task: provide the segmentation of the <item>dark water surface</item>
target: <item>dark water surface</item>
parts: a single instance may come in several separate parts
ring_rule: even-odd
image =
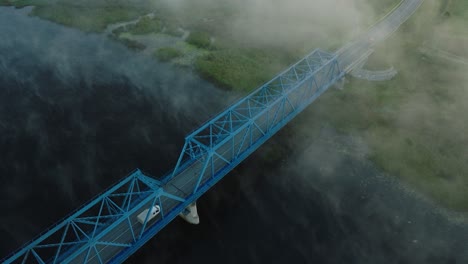
[[[219,90],[185,70],[177,69],[130,51],[125,47],[100,35],[86,34],[26,15],[27,10],[17,10],[10,8],[0,8],[0,210],[1,255],[3,256],[23,243],[137,167],[154,175],[161,175],[174,166],[183,142],[184,136],[199,124],[224,107],[232,96]]]
[[[102,36],[85,34],[25,15],[25,10],[19,11],[9,8],[0,9],[0,258],[31,238],[136,167],[155,175],[161,175],[173,166],[181,147],[184,135],[232,100],[232,95],[222,92],[184,70],[171,67],[134,53]],[[426,263],[443,264],[468,263],[468,227],[449,222],[431,206],[405,191],[356,153],[366,147],[352,138],[337,135],[325,127],[319,137],[299,142],[290,139],[301,123],[296,121],[249,158],[198,201],[201,224],[193,227],[178,218],[127,261],[130,263],[409,263]],[[267,162],[267,154],[274,144],[288,150],[278,162]],[[302,151],[292,151],[296,145],[303,145]],[[302,117],[302,122],[313,122]]]
[[[199,226],[193,227],[179,220],[171,224],[141,250],[141,254],[132,257],[128,263],[342,263],[389,263],[408,264],[417,263],[440,264],[468,263],[467,239],[468,229],[466,225],[449,222],[434,206],[422,201],[391,178],[382,174],[359,154],[349,154],[362,148],[361,142],[350,137],[337,135],[331,130],[325,127],[319,137],[309,141],[305,150],[297,152],[292,150],[280,163],[273,166],[263,161],[263,152],[257,152],[198,201],[201,222]],[[279,144],[292,128],[300,125],[294,123],[263,147],[266,152],[272,145]]]

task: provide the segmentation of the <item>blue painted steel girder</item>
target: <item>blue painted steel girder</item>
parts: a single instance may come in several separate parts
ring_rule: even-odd
[[[37,239],[32,242],[2,263],[68,263],[80,258],[83,263],[93,262],[98,263],[105,263],[101,256],[104,251],[108,252],[114,250],[117,254],[123,248],[131,247],[133,242],[139,239],[146,230],[144,226],[135,225],[134,212],[150,208],[147,203],[151,200],[151,205],[159,204],[162,213],[157,217],[164,218],[164,204],[161,199],[170,199],[182,203],[184,199],[165,192],[159,181],[144,175],[141,171],[137,170],[58,224],[47,231]],[[123,240],[116,236],[110,238],[105,236],[119,225],[126,226],[131,235],[131,241]],[[144,225],[149,221],[146,217]]]
[[[186,137],[184,146],[174,170],[160,181],[146,176],[138,170],[104,193],[37,239],[7,259],[5,263],[121,263],[171,221],[191,203],[198,198],[324,92],[334,83],[344,76],[334,55],[316,50],[243,99],[233,105]],[[136,222],[136,215],[155,205],[161,206],[161,213],[150,221],[147,214],[143,224]]]
[[[373,46],[393,33],[421,4],[424,0],[404,0],[399,8],[383,21],[375,26],[358,40],[347,45],[333,55],[319,50],[313,52],[260,88],[211,120],[187,137],[181,154],[173,171],[159,182],[136,171],[80,209],[1,262],[6,263],[97,263],[108,262],[121,263],[177,216],[187,206],[198,198],[212,186],[331,86],[335,82],[367,56]],[[154,220],[148,221],[148,215],[143,223],[135,225],[135,215],[156,204],[162,207],[161,214]]]
[[[279,111],[280,108],[289,113],[293,112],[307,97],[307,92],[312,92],[312,89],[318,90],[338,74],[342,74],[337,63],[332,54],[324,52],[320,50],[315,50],[304,58],[246,97],[236,103],[202,126],[187,137],[181,154],[172,175],[173,178],[186,162],[190,162],[199,158],[213,155],[226,162],[230,159],[235,158],[233,146],[231,147],[232,155],[230,157],[217,153],[216,150],[226,148],[225,144],[228,138],[235,141],[235,136],[251,124],[253,134],[257,130],[265,136],[273,124],[281,119],[278,116],[285,113]],[[310,82],[310,87],[306,88],[300,86],[309,80]],[[302,97],[298,97],[298,91],[303,91]],[[266,120],[260,120],[266,117]]]
[[[190,204],[195,201],[286,124],[317,98],[339,79],[343,77],[345,73],[340,70],[336,57],[331,54],[322,51],[316,50],[302,60],[291,67],[301,66],[308,63],[313,65],[308,73],[303,72],[301,79],[296,79],[296,83],[284,84],[281,89],[282,93],[273,99],[264,98],[276,93],[269,93],[267,87],[277,90],[277,86],[270,84],[284,73],[292,73],[289,69],[232,106],[205,124],[187,137],[177,164],[172,173],[162,179],[163,186],[172,186],[172,182],[177,182],[182,177],[180,185],[193,187],[186,192],[185,201],[171,211],[171,215],[162,220],[155,223],[134,246],[126,249],[113,259],[111,263],[121,263],[147,241],[151,238]],[[263,101],[262,105],[249,106],[250,98]],[[204,131],[210,131],[209,137],[196,138],[200,135],[203,135]],[[218,131],[212,127],[215,122],[220,127]],[[191,174],[191,178],[185,179],[181,176]],[[181,189],[175,188],[174,190],[179,193]],[[169,188],[164,188],[170,193]]]

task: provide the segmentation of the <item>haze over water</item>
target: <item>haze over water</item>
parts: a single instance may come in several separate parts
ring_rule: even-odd
[[[26,15],[26,11],[0,7],[0,211],[1,258],[137,167],[157,176],[163,174],[174,165],[186,134],[232,101],[233,95],[221,91],[187,71],[165,65],[131,51],[101,35],[86,34]],[[468,263],[467,227],[450,223],[432,206],[403,191],[397,183],[381,173],[362,157],[341,151],[337,144],[350,151],[366,148],[354,138],[335,134],[333,129],[324,127],[320,137],[309,142],[305,151],[288,153],[281,164],[273,166],[263,161],[262,148],[199,200],[200,226],[188,225],[179,219],[172,223],[132,257],[128,263],[341,263]],[[286,132],[280,132],[269,144],[286,144]]]
[[[159,176],[171,169],[179,154],[185,135],[224,106],[231,96],[190,73],[164,64],[130,51],[122,45],[112,42],[104,36],[84,33],[35,18],[27,16],[27,10],[17,10],[10,8],[0,8],[0,148],[2,153],[0,161],[1,189],[0,207],[3,212],[0,222],[2,257],[89,199],[129,173],[137,167],[152,174]]]

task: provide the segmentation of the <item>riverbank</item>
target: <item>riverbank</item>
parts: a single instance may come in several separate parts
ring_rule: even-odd
[[[31,8],[16,10],[10,7],[0,7],[0,135],[0,148],[5,154],[0,159],[0,211],[8,213],[0,214],[0,260],[92,198],[123,178],[129,172],[137,168],[161,176],[174,166],[185,136],[192,129],[231,102],[234,95],[219,89],[194,74],[157,61],[139,53],[135,53],[99,34],[88,34],[27,15]]]
[[[171,4],[160,2],[131,4],[125,1],[113,1],[111,5],[105,1],[87,1],[78,3],[68,0],[59,0],[52,3],[41,0],[0,0],[0,5],[12,5],[19,8],[30,5],[36,6],[29,15],[37,16],[63,25],[77,28],[86,32],[107,32],[114,39],[134,50],[143,51],[156,57],[169,48],[175,49],[173,53],[178,55],[164,60],[177,65],[190,68],[206,79],[212,81],[222,88],[247,93],[269,80],[280,71],[317,47],[328,50],[334,50],[360,31],[359,25],[369,25],[393,7],[400,0],[387,0],[377,3],[370,1],[371,5],[355,7],[351,3],[350,8],[371,8],[378,11],[374,12],[363,21],[357,21],[353,32],[348,32],[347,27],[337,26],[333,19],[311,20],[305,25],[301,18],[277,25],[286,28],[276,30],[275,26],[260,25],[251,27],[261,21],[269,21],[274,24],[277,19],[262,11],[242,10],[243,7],[224,1],[211,1],[209,5],[200,2],[188,3],[183,7],[174,8]],[[308,29],[302,28],[311,26],[313,33]],[[287,7],[279,12],[288,12]],[[105,31],[111,27],[110,33]],[[314,22],[318,25],[315,29]]]
[[[357,137],[344,135],[325,125],[315,122],[320,128],[312,135],[305,129],[306,140],[300,144],[299,140],[294,140],[307,115],[300,115],[302,120],[293,121],[252,155],[197,201],[201,224],[195,228],[180,220],[176,220],[164,229],[137,254],[128,259],[128,263],[145,263],[149,262],[170,263],[219,263],[228,259],[233,263],[328,263],[332,264],[353,263],[428,263],[432,264],[449,263],[467,263],[468,253],[465,249],[467,226],[454,223],[447,215],[439,213],[432,203],[427,203],[418,197],[416,192],[409,190],[396,178],[384,174],[366,159],[367,145]],[[268,153],[275,152],[278,146],[283,146],[278,158],[272,159]],[[204,254],[206,248],[212,249],[213,254]],[[300,147],[291,146],[291,139]]]
[[[103,32],[108,25],[122,21],[128,21],[146,13],[146,6],[130,4],[126,1],[120,0],[110,2],[106,1],[96,1],[86,0],[78,2],[69,0],[58,0],[53,2],[46,0],[0,0],[0,5],[9,6],[13,6],[20,8],[27,6],[35,6],[30,15],[39,17],[62,25],[76,28],[86,32],[95,32],[93,33]]]
[[[467,5],[462,0],[452,1],[444,10],[451,15],[440,22],[437,12],[437,1],[427,1],[414,17],[388,41],[377,47],[375,54],[369,62],[368,67],[395,66],[401,73],[393,80],[382,83],[373,83],[352,79],[348,80],[345,91],[330,91],[306,112],[317,120],[329,123],[343,134],[362,135],[370,149],[368,157],[382,169],[400,179],[444,207],[463,212],[468,210],[468,164],[466,147],[468,130],[463,123],[466,97],[466,80],[463,76],[465,69],[420,52],[420,45],[430,37],[434,25],[453,29],[451,35],[465,29]],[[129,46],[171,63],[191,69],[220,87],[240,93],[247,93],[270,79],[283,69],[316,47],[332,50],[359,33],[359,29],[355,32],[331,31],[329,27],[326,35],[312,39],[304,32],[302,37],[287,35],[287,30],[263,31],[256,29],[248,30],[235,18],[240,16],[240,10],[231,10],[219,4],[206,11],[193,5],[182,10],[175,10],[161,6],[125,8],[125,2],[117,2],[111,7],[96,5],[92,12],[82,11],[82,7],[65,0],[58,1],[59,7],[46,7],[42,1],[14,1],[15,6],[33,4],[38,5],[31,14],[90,32],[104,32],[108,26],[118,24],[111,32],[111,36]],[[388,11],[393,8],[398,1],[387,0],[372,8]],[[233,20],[239,28],[248,31],[242,35],[231,25]],[[76,18],[62,20],[62,13]],[[314,35],[321,36],[321,31],[314,31]],[[228,34],[226,29],[234,30],[232,34]],[[284,42],[291,37],[294,41]],[[58,9],[68,11],[58,13]],[[77,11],[81,16],[73,16]],[[121,21],[133,21],[126,24]],[[369,21],[361,23],[369,25]],[[150,12],[155,14],[147,17]]]
[[[399,178],[406,184],[443,207],[459,212],[466,212],[468,208],[468,154],[466,147],[468,143],[468,128],[465,121],[467,108],[465,103],[468,98],[468,79],[465,74],[468,67],[421,53],[420,45],[432,37],[435,26],[441,23],[436,12],[436,5],[427,0],[418,13],[397,33],[390,39],[377,47],[375,53],[366,67],[379,67],[392,65],[399,71],[399,75],[391,81],[379,83],[350,79],[344,91],[332,91],[323,96],[318,103],[311,107],[311,113],[318,119],[328,121],[342,133],[362,136],[370,149],[369,158],[384,171]]]

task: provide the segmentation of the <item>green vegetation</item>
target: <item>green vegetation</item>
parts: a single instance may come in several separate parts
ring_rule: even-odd
[[[196,32],[191,32],[186,41],[190,44],[191,44],[199,48],[201,48],[205,49],[210,47],[211,43],[211,39],[209,34],[205,32],[195,31]]]
[[[247,92],[258,87],[270,79],[284,66],[278,63],[278,59],[273,52],[269,53],[258,49],[224,49],[214,51],[204,56],[199,57],[195,64],[195,69],[205,78],[214,82],[220,86],[227,89],[233,89],[242,92]]]
[[[66,26],[75,27],[86,32],[101,32],[110,24],[133,19],[142,13],[137,10],[130,10],[126,7],[99,8],[87,7],[73,7],[57,5],[55,6],[44,6],[36,7],[31,14]]]
[[[305,114],[311,119],[302,123],[309,124],[317,120],[328,122],[340,132],[346,134],[355,134],[364,138],[370,149],[369,158],[384,171],[399,178],[408,185],[431,198],[444,207],[460,211],[468,211],[468,149],[468,125],[464,123],[468,97],[466,90],[467,77],[460,79],[468,69],[463,69],[450,63],[428,57],[417,51],[423,41],[429,37],[435,21],[428,13],[427,3],[416,17],[411,19],[398,34],[378,48],[377,53],[383,57],[370,60],[369,66],[375,65],[387,67],[391,63],[401,72],[393,81],[379,83],[350,79],[344,91],[331,90],[324,95]],[[269,79],[296,59],[298,52],[294,52],[282,59],[272,55],[285,53],[284,51],[267,53],[259,49],[243,48],[236,48],[234,44],[218,43],[215,48],[206,55],[199,57],[195,65],[196,70],[204,77],[223,87],[243,92],[250,91]],[[387,1],[387,9],[392,9],[398,1]],[[316,131],[305,130],[308,135],[303,135],[304,139]],[[393,54],[400,54],[389,58],[389,51]],[[312,125],[313,129],[320,129]]]
[[[376,49],[374,57],[368,65],[392,64],[399,70],[399,74],[394,80],[378,83],[350,79],[344,91],[331,90],[322,96],[316,104],[308,110],[307,118],[328,122],[339,131],[345,134],[354,134],[364,139],[370,148],[369,158],[384,171],[395,176],[444,207],[459,211],[468,211],[468,164],[468,127],[466,120],[468,94],[467,90],[468,78],[466,74],[468,68],[463,66],[418,52],[420,46],[433,29],[431,25],[438,21],[430,21],[424,12],[419,12],[404,29]],[[391,57],[387,51],[392,51]]]
[[[462,0],[452,0],[449,5],[448,10],[452,16],[453,15],[458,16],[465,19],[468,19],[468,1]]]
[[[33,5],[42,5],[48,3],[44,0],[45,1],[31,0],[0,0],[0,6],[15,6],[19,8],[22,7]]]
[[[183,54],[180,50],[172,47],[162,47],[164,48],[159,48],[155,53],[155,55],[159,60],[164,61],[169,61],[175,58],[182,56]]]
[[[142,17],[136,24],[128,26],[128,32],[135,35],[140,35],[152,33],[157,33],[161,32],[162,28],[162,23],[160,22],[162,21],[157,18],[146,17]]]
[[[305,140],[321,128],[313,122],[319,120],[330,124],[343,134],[351,134],[363,138],[369,148],[368,157],[384,171],[399,178],[414,189],[446,208],[466,212],[468,208],[468,165],[468,126],[466,120],[468,94],[467,90],[468,78],[466,74],[468,68],[418,52],[424,40],[432,39],[434,25],[441,22],[430,13],[432,1],[427,1],[421,10],[393,37],[378,47],[373,58],[367,66],[378,65],[382,67],[393,65],[400,71],[394,80],[379,83],[350,79],[344,91],[332,89],[320,97],[320,99],[301,116],[300,124],[306,124],[307,128],[299,129],[301,138]],[[468,2],[461,0],[453,1],[449,10],[456,8],[457,12],[453,12],[443,29],[453,30],[454,25],[466,25],[466,18],[461,19],[468,9]]]
[[[45,6],[50,4],[50,1],[46,0],[0,0],[0,6],[16,6],[14,7],[20,8],[28,6]]]
[[[331,36],[334,34],[329,34],[331,40],[326,38],[326,44],[323,43],[321,39],[305,40],[298,43],[284,45],[274,48],[269,47],[265,49],[265,43],[259,44],[247,44],[241,39],[235,39],[225,35],[225,29],[219,24],[209,26],[206,24],[196,26],[199,30],[191,33],[186,41],[190,44],[202,49],[210,49],[209,53],[203,56],[199,56],[195,61],[195,70],[203,77],[215,83],[219,86],[225,89],[247,92],[257,88],[270,79],[282,70],[310,51],[318,45],[322,48],[332,50],[341,46],[343,42],[339,36]],[[398,4],[401,0],[386,0],[377,2],[371,1],[374,9],[387,12]],[[210,34],[216,37],[216,42],[210,43]]]
[[[444,28],[445,31],[450,31],[454,36],[456,35],[459,37],[468,37],[468,29],[467,25],[468,15],[468,1],[462,0],[446,0],[442,6],[440,11],[444,14],[444,19],[439,26]]]
[[[128,4],[124,1],[117,0],[111,4],[104,0],[92,1],[82,1],[78,2],[69,0],[59,0],[52,2],[44,0],[20,0],[16,1],[10,0],[1,0],[0,5],[12,5],[18,8],[31,5],[36,7],[32,11],[31,15],[52,21],[63,25],[77,28],[86,32],[102,32],[110,24],[134,19],[143,14],[147,13],[147,10],[141,6],[133,6]]]
[[[210,51],[203,49],[198,48],[184,41],[180,40],[175,43],[173,47],[179,50],[180,50],[183,55],[172,60],[173,63],[179,66],[192,68],[198,58],[206,55],[210,53]]]
[[[341,133],[360,135],[369,147],[369,158],[384,171],[396,176],[409,185],[446,207],[461,211],[468,210],[468,130],[466,118],[468,96],[464,85],[468,83],[467,70],[417,52],[423,41],[430,39],[435,23],[424,7],[437,2],[433,0],[424,2],[423,10],[418,11],[418,15],[405,24],[398,34],[376,49],[374,57],[368,66],[376,65],[383,66],[394,65],[401,73],[393,80],[379,84],[350,78],[344,91],[332,89],[323,95],[301,118],[311,119],[300,124],[309,124],[302,137],[307,138],[319,129],[316,120],[329,123]],[[136,50],[145,49],[144,45],[123,36],[133,34],[163,33],[179,37],[184,33],[174,25],[184,25],[185,29],[192,31],[186,41],[176,40],[173,47],[158,48],[153,55],[164,61],[171,61],[178,65],[193,66],[200,75],[224,88],[246,93],[260,86],[314,47],[329,48],[325,45],[333,42],[333,47],[340,46],[342,41],[339,36],[329,35],[318,40],[296,39],[297,43],[274,43],[270,41],[252,43],[241,38],[232,37],[225,33],[229,25],[227,17],[236,16],[236,10],[226,13],[224,8],[217,7],[207,11],[190,2],[183,16],[164,12],[157,18],[144,17],[136,24],[114,30],[113,37]],[[125,0],[115,0],[112,5],[103,0],[84,0],[78,4],[69,0],[62,0],[49,4],[44,0],[0,0],[0,5],[36,5],[32,14],[53,21],[87,31],[100,32],[110,23],[132,20],[150,12],[146,6],[129,6]],[[451,0],[444,9],[447,13],[445,20],[436,23],[446,23],[452,34],[460,32],[467,35],[468,0]],[[371,24],[395,7],[401,0],[368,0],[377,15],[365,21]],[[275,153],[269,153],[267,158],[278,159]],[[212,44],[211,37],[217,39]],[[450,82],[456,78],[460,82]]]

